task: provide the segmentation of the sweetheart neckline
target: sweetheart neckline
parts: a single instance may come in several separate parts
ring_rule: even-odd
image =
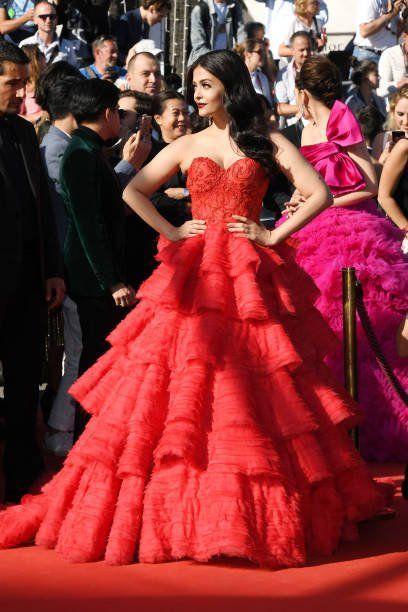
[[[226,168],[222,166],[212,158],[207,156],[198,156],[194,158],[190,164],[189,168],[187,169],[186,174],[188,174],[191,168],[195,161],[200,160],[208,160],[212,162],[213,164],[221,170],[225,172],[227,172],[234,166],[238,163],[247,160],[251,161],[255,163],[259,163],[257,161],[249,157],[244,156],[244,157],[239,158],[236,160]]]

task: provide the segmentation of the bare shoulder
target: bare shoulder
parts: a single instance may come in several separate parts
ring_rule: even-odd
[[[403,156],[407,155],[408,151],[408,139],[406,138],[401,138],[394,146],[392,152],[395,151],[395,156]]]
[[[194,151],[200,147],[200,142],[202,145],[205,130],[194,134],[189,134],[181,137],[171,143],[167,148],[171,147],[171,150],[175,152],[182,152],[182,157],[187,159],[192,155]]]
[[[195,135],[186,135],[182,136],[174,141],[169,145],[167,145],[166,149],[171,150],[173,153],[186,151],[190,149]]]
[[[278,156],[288,151],[296,150],[296,147],[278,130],[274,130],[270,132],[270,139],[276,148],[276,155]]]
[[[277,130],[275,130],[270,133],[270,138],[275,147],[275,156],[276,160],[281,167],[287,168],[291,166],[296,163],[299,163],[299,160],[303,158],[300,153],[296,146],[285,137],[282,133]]]

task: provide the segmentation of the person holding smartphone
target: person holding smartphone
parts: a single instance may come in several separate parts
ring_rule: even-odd
[[[390,99],[390,105],[387,119],[385,124],[386,130],[377,135],[373,142],[372,156],[378,160],[381,166],[384,165],[396,141],[403,135],[408,138],[408,85],[403,85]]]
[[[107,35],[97,37],[92,44],[92,50],[94,61],[91,65],[85,67],[80,70],[83,75],[84,76],[89,79],[97,78],[114,82],[118,78],[123,77],[126,73],[126,69],[117,66],[118,56],[118,49],[116,40],[113,36]]]
[[[379,185],[378,200],[383,209],[389,217],[402,232],[401,238],[405,240],[408,236],[408,173],[407,169],[408,157],[408,140],[402,131],[402,139],[397,132],[392,132],[396,141],[383,168]]]

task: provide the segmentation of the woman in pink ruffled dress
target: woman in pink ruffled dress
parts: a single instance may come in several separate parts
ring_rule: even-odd
[[[303,129],[301,152],[325,180],[334,197],[334,204],[295,235],[298,241],[296,257],[298,263],[315,281],[321,293],[316,305],[340,338],[342,333],[342,290],[341,271],[343,267],[354,266],[363,289],[365,304],[383,350],[403,386],[408,388],[408,374],[406,364],[397,354],[395,340],[398,327],[408,308],[408,263],[401,251],[402,232],[379,213],[373,198],[377,191],[375,173],[369,159],[358,122],[352,112],[341,101],[341,84],[335,67],[327,58],[313,57],[304,64],[297,81],[299,101],[303,116],[311,122]],[[361,452],[366,459],[384,461],[408,461],[408,408],[398,396],[379,367],[360,324],[358,331],[359,400],[366,416],[360,428]],[[343,379],[341,352],[337,351],[328,359],[338,376]]]

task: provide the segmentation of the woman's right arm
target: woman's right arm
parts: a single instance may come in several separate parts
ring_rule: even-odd
[[[333,200],[328,187],[320,176],[305,159],[294,145],[287,140],[284,136],[278,133],[273,133],[270,138],[277,148],[276,160],[280,168],[294,186],[304,196],[305,201],[295,214],[286,220],[283,224],[271,231],[271,246],[279,243],[304,226],[321,212],[332,204]]]
[[[7,19],[7,12],[5,8],[0,8],[0,36],[16,30],[27,22],[32,20],[34,15],[34,9],[30,9],[19,18],[13,19]]]
[[[393,194],[398,185],[406,166],[408,159],[408,140],[403,139],[396,143],[385,164],[382,171],[379,187],[378,200],[383,210],[400,229],[407,228],[408,220],[404,214],[393,196]]]
[[[278,53],[279,57],[284,58],[292,58],[293,56],[293,50],[289,46],[284,43],[280,43],[278,50]]]
[[[179,169],[191,136],[182,137],[166,147],[132,179],[124,191],[123,198],[127,205],[149,225],[159,233],[174,241],[204,233],[205,229],[205,222],[200,220],[194,220],[186,222],[180,227],[175,227],[160,214],[149,199],[158,189],[162,185],[174,175]]]

